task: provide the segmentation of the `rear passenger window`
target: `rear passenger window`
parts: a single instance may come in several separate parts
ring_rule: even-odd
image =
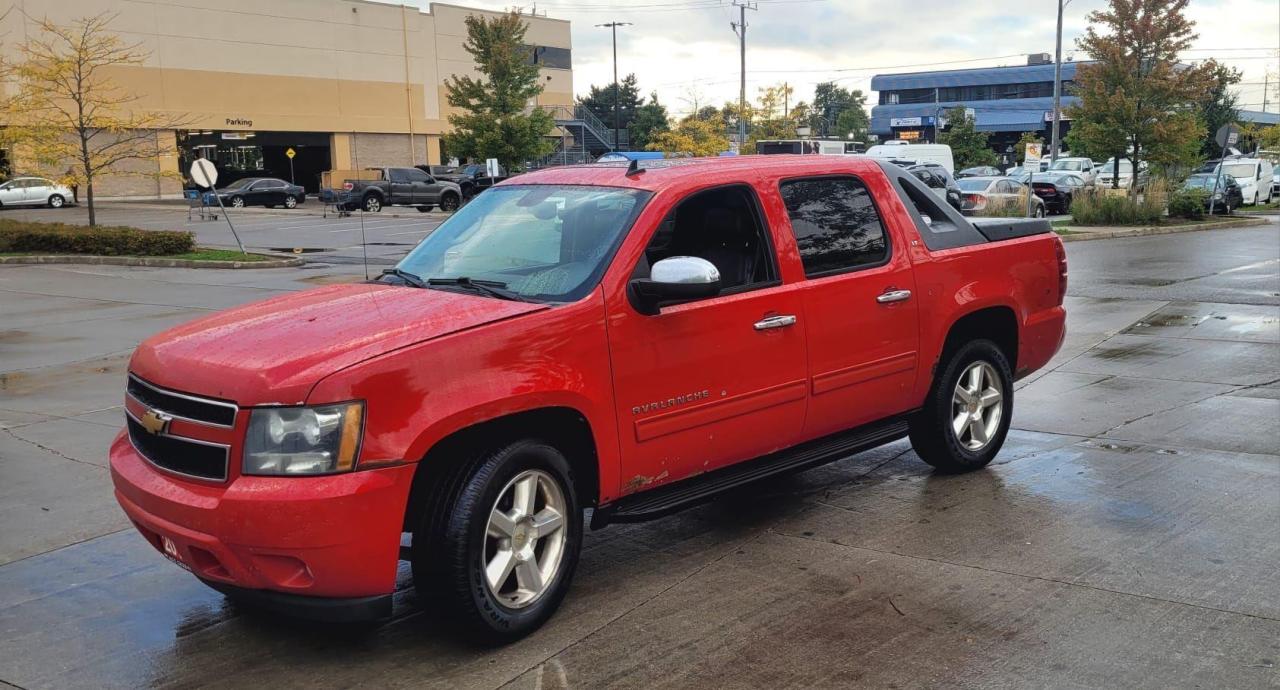
[[[881,264],[888,259],[888,245],[883,225],[865,185],[855,177],[825,177],[812,179],[790,180],[782,183],[780,189],[808,278]]]

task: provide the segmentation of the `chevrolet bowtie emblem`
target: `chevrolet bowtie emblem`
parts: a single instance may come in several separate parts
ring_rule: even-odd
[[[149,433],[153,435],[159,435],[166,432],[169,424],[172,420],[172,417],[148,408],[139,421],[140,425]]]

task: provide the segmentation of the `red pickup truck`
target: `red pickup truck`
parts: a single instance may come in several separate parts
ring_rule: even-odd
[[[456,213],[378,280],[302,291],[214,314],[151,337],[131,357],[125,401],[128,423],[109,450],[117,499],[142,534],[163,554],[227,595],[311,617],[348,620],[388,616],[399,560],[409,560],[419,594],[461,631],[490,642],[514,639],[542,625],[564,598],[577,562],[588,508],[591,528],[659,517],[752,481],[810,467],[907,436],[921,459],[946,473],[981,468],[999,451],[1010,424],[1014,380],[1046,364],[1063,342],[1067,272],[1063,246],[1044,221],[968,221],[893,164],[853,156],[746,156],[546,169],[498,185]]]

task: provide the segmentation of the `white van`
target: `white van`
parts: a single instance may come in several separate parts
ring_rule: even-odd
[[[950,146],[941,144],[882,144],[868,148],[866,155],[879,158],[913,159],[917,161],[937,163],[946,169],[948,173],[954,175],[955,171],[954,159]]]
[[[1241,187],[1244,205],[1252,205],[1270,203],[1272,196],[1272,180],[1274,172],[1274,166],[1271,161],[1263,158],[1236,158],[1222,161],[1222,172],[1235,178]]]

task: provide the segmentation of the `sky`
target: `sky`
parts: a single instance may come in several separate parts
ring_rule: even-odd
[[[756,0],[756,10],[747,11],[747,96],[754,99],[759,88],[787,81],[795,90],[794,100],[811,101],[815,83],[834,80],[846,88],[868,91],[873,74],[1023,64],[1028,53],[1053,52],[1057,3],[1052,0],[985,0],[978,2],[919,0],[891,3],[880,0]],[[582,95],[592,86],[612,83],[611,31],[593,25],[613,21],[633,23],[618,30],[618,70],[620,77],[635,72],[642,93],[655,92],[673,115],[683,115],[698,106],[737,101],[739,88],[739,44],[729,23],[738,20],[739,10],[727,0],[552,0],[518,5],[525,11],[571,21],[575,93]],[[1217,59],[1243,71],[1238,108],[1261,111],[1265,74],[1271,72],[1267,111],[1280,112],[1275,83],[1280,76],[1280,3],[1275,0],[1192,0],[1187,10],[1200,35],[1185,60]],[[1087,58],[1076,50],[1075,39],[1086,29],[1088,12],[1105,6],[1104,0],[1071,0],[1064,11],[1063,57]],[[506,0],[451,0],[450,4],[501,10],[517,6]],[[412,0],[411,4],[425,6],[426,0]]]

